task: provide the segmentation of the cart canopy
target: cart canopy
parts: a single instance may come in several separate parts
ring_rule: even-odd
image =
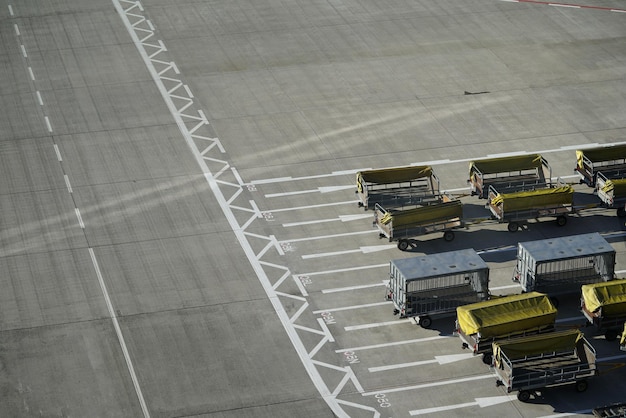
[[[594,312],[602,308],[602,316],[620,315],[626,313],[626,279],[614,280],[608,282],[604,282],[581,285],[582,295],[585,306],[590,312]]]
[[[504,207],[506,212],[534,209],[538,208],[562,205],[571,205],[573,201],[574,188],[568,185],[559,187],[517,192],[505,194],[498,194],[491,202],[495,207],[504,203]]]
[[[455,200],[401,211],[393,213],[388,211],[379,221],[383,224],[388,224],[393,221],[393,227],[416,226],[427,225],[439,221],[451,220],[462,217],[463,213],[462,202]]]
[[[467,335],[480,333],[481,338],[504,336],[509,334],[526,330],[547,328],[553,326],[556,320],[557,310],[546,294],[535,292],[531,292],[518,295],[506,296],[472,304],[457,307],[457,320],[461,331]]]
[[[580,169],[584,169],[583,158],[585,157],[593,163],[608,161],[618,160],[626,158],[626,145],[620,145],[616,146],[611,146],[582,150],[576,150],[577,164]]]
[[[530,155],[524,155],[498,158],[478,160],[470,162],[469,172],[471,177],[473,173],[477,171],[484,174],[502,173],[540,168],[542,164],[542,157],[538,154],[532,154]]]
[[[582,332],[578,330],[566,330],[543,334],[539,334],[502,341],[492,342],[493,353],[496,365],[499,365],[503,354],[511,360],[519,359],[529,356],[536,356],[541,354],[575,352],[577,345],[584,337]]]
[[[363,183],[389,184],[394,183],[407,182],[418,179],[431,176],[433,172],[431,166],[410,166],[408,167],[403,167],[383,169],[371,170],[357,172],[356,177],[356,181],[359,192],[362,192]]]
[[[602,191],[606,193],[613,192],[613,196],[618,198],[626,196],[626,179],[609,179],[603,184]]]

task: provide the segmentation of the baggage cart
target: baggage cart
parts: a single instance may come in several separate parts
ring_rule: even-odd
[[[598,198],[599,198],[604,206],[610,208],[617,208],[617,217],[626,217],[626,178],[613,179],[607,178],[603,172],[598,172],[596,178],[596,190]]]
[[[594,417],[601,418],[622,418],[626,417],[626,403],[617,403],[608,405],[601,407],[595,408],[592,410]]]
[[[463,214],[462,203],[458,200],[453,200],[443,194],[442,202],[403,210],[397,210],[385,208],[378,204],[375,205],[373,226],[378,228],[380,238],[386,238],[391,242],[397,242],[398,249],[405,251],[413,242],[412,238],[436,232],[444,232],[443,239],[450,242],[455,238],[454,230],[466,227],[462,218]]]
[[[557,314],[557,310],[547,295],[536,292],[494,298],[487,301],[470,304],[458,307],[454,334],[460,337],[463,349],[471,349],[474,354],[483,354],[483,361],[487,364],[491,364],[492,345],[494,341],[505,340],[527,335],[554,331]]]
[[[378,204],[388,208],[399,208],[410,205],[426,205],[432,203],[437,203],[441,201],[439,180],[430,166],[410,166],[404,167],[361,171],[356,174],[356,192],[359,196],[358,205],[366,210]]]
[[[501,223],[508,223],[507,229],[511,232],[517,231],[521,225],[532,219],[547,217],[554,217],[558,226],[564,226],[567,222],[567,215],[574,212],[573,200],[574,190],[571,186],[566,185],[559,180],[556,187],[509,193],[502,193],[492,185],[489,188],[489,197],[488,206],[493,217]]]
[[[581,178],[580,183],[584,183],[591,187],[595,187],[598,172],[601,171],[608,179],[625,177],[626,171],[626,145],[609,146],[580,150],[576,150],[576,154],[577,164],[575,170]]]
[[[486,300],[489,296],[489,268],[479,255],[472,249],[461,250],[394,260],[390,262],[390,278],[386,293],[387,299],[393,301],[394,307],[394,314],[402,318],[413,317],[419,325],[425,328],[430,327],[434,315],[453,314],[458,306],[479,301]]]
[[[574,384],[577,392],[584,392],[588,386],[587,380],[597,374],[595,349],[584,337],[583,333],[578,330],[566,330],[514,339],[509,341],[499,341],[493,343],[493,368],[499,385],[505,385],[507,392],[517,391],[518,400],[525,402],[540,389],[547,387],[568,384]]]
[[[581,290],[581,311],[590,324],[598,328],[599,331],[604,333],[606,340],[611,341],[615,340],[622,330],[622,326],[626,320],[626,279],[621,279],[604,282],[582,285]]]
[[[551,187],[551,168],[547,161],[539,154],[532,154],[479,160],[470,162],[469,177],[470,190],[472,195],[476,195],[480,198],[487,198],[488,194],[489,186],[493,185],[503,192],[511,192],[523,190],[533,190],[539,188]]]
[[[512,280],[519,282],[523,292],[537,291],[548,294],[552,297],[553,303],[558,304],[556,295],[580,292],[581,285],[608,281],[614,279],[614,273],[616,252],[608,242],[598,233],[585,234],[518,243],[517,261]]]
[[[626,351],[626,323],[625,321],[621,336],[620,341],[620,348],[622,351]]]

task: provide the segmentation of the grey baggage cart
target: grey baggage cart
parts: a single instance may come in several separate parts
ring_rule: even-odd
[[[479,160],[470,162],[469,177],[468,182],[470,186],[471,195],[476,195],[480,198],[487,198],[489,187],[493,185],[503,192],[511,192],[523,190],[531,190],[539,188],[551,187],[551,168],[547,161],[539,154],[532,154]]]
[[[514,339],[509,341],[493,342],[493,368],[497,378],[498,384],[506,387],[507,392],[518,391],[517,398],[525,403],[539,389],[547,387],[568,384],[575,384],[576,391],[581,392],[586,390],[588,386],[587,379],[597,375],[595,350],[579,330],[566,330]]]
[[[450,242],[455,238],[454,230],[466,227],[463,218],[463,210],[462,203],[458,200],[452,200],[443,194],[441,203],[432,204],[427,206],[421,206],[403,210],[397,210],[385,208],[378,204],[375,205],[373,226],[378,228],[380,238],[386,238],[391,242],[397,242],[398,249],[405,251],[411,244],[412,238],[437,232],[443,232],[443,239]]]
[[[549,294],[552,298],[557,305],[556,295],[580,292],[581,286],[585,284],[604,282],[614,279],[614,273],[616,252],[608,242],[598,233],[590,233],[570,236],[518,243],[517,261],[512,280],[519,283],[524,292],[536,291]]]
[[[453,314],[458,306],[485,300],[489,297],[489,268],[479,255],[472,249],[461,250],[394,260],[390,261],[390,269],[389,282],[386,292],[387,299],[393,301],[395,315],[399,314],[401,318],[412,317],[424,328],[428,328],[432,321],[432,316],[437,315]]]
[[[439,180],[430,166],[409,166],[405,167],[360,171],[356,175],[356,192],[359,196],[358,205],[366,210],[378,204],[388,208],[399,208],[411,205],[426,205],[432,203],[437,203],[441,201]]]
[[[620,178],[626,176],[626,145],[616,145],[612,146],[608,146],[582,150],[576,150],[577,164],[575,170],[581,178],[580,183],[584,183],[591,187],[595,187],[597,178],[597,173],[601,171],[608,178]]]
[[[595,408],[592,410],[594,417],[601,418],[622,418],[626,417],[626,403],[617,403],[613,404]]]
[[[621,332],[623,325],[626,320],[626,279],[608,281],[604,282],[582,285],[581,289],[581,311],[590,324],[596,327],[600,332],[604,332],[606,340],[610,341],[614,341]]]
[[[626,178],[612,179],[608,178],[604,173],[598,171],[596,178],[596,192],[598,197],[602,203],[603,206],[616,209],[618,217],[626,217]],[[626,177],[626,171],[622,174]]]

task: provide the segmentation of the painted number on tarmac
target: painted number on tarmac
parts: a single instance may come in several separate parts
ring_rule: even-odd
[[[290,244],[292,243],[285,242],[281,242],[280,245],[283,252],[291,252],[295,251],[295,248]]]
[[[321,315],[324,320],[326,324],[336,324],[336,322],[334,316],[329,312],[322,312]]]
[[[361,362],[355,352],[351,351],[346,351],[343,353],[346,361],[351,364],[356,364]]]
[[[269,222],[275,220],[273,214],[270,212],[262,212],[262,215],[265,220]]]
[[[390,407],[391,405],[386,395],[382,393],[379,393],[375,395],[375,397],[381,407],[386,408]]]
[[[300,275],[302,276],[298,276],[298,277],[301,282],[305,287],[313,283],[312,282],[312,281],[308,275]]]

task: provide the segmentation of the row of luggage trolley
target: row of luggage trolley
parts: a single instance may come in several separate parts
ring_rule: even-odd
[[[412,318],[424,328],[430,327],[435,316],[456,314],[455,333],[461,340],[462,347],[482,356],[485,363],[491,366],[499,383],[509,392],[517,391],[519,401],[528,401],[540,388],[571,383],[581,392],[587,389],[587,380],[597,374],[595,350],[580,329],[558,330],[555,324],[560,294],[577,293],[581,296],[580,308],[589,325],[594,327],[610,341],[615,341],[620,334],[619,348],[626,351],[626,279],[615,279],[615,250],[599,233],[593,233],[560,238],[518,243],[517,263],[511,278],[520,283],[521,293],[499,297],[491,295],[489,289],[489,269],[478,253],[470,249],[407,258],[390,261],[390,274],[385,297],[393,302],[395,315]]]
[[[490,211],[484,217],[465,219],[461,201],[442,190],[440,182],[431,166],[415,166],[359,171],[356,176],[356,192],[359,196],[358,207],[374,210],[374,226],[378,228],[380,237],[397,243],[399,249],[407,250],[416,237],[442,231],[444,240],[451,241],[455,238],[454,230],[487,221],[506,223],[509,231],[514,232],[530,220],[542,218],[554,218],[558,226],[565,226],[568,216],[589,206],[574,206],[574,188],[560,179],[552,180],[552,170],[545,158],[537,154],[479,160],[471,162],[469,168],[469,179],[470,193],[486,200],[485,207]],[[617,209],[617,216],[626,216],[626,144],[576,151],[577,162],[575,170],[581,177],[580,183],[584,183],[593,188],[600,201],[597,205]]]

